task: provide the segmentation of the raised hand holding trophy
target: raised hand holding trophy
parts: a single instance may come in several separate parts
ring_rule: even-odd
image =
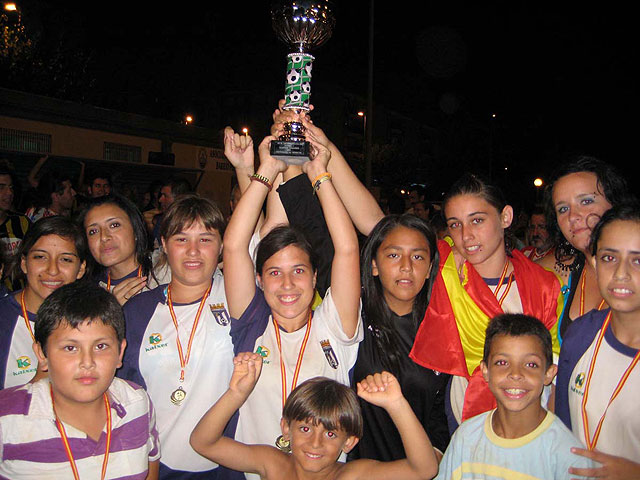
[[[313,48],[317,48],[326,42],[331,36],[335,22],[331,2],[327,0],[285,1],[272,2],[271,11],[273,29],[280,39],[296,51],[288,55],[284,110],[293,111],[298,119],[310,109],[312,62],[316,59],[308,52]],[[309,143],[305,141],[305,129],[301,122],[295,120],[284,124],[284,134],[271,143],[270,155],[289,164],[301,164],[309,160]]]

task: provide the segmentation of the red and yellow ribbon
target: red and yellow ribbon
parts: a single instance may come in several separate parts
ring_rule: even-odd
[[[287,398],[287,388],[286,371],[282,354],[281,341],[279,326],[276,320],[272,316],[272,320],[274,325],[277,344],[279,352],[281,375],[282,399],[283,408]],[[306,330],[298,355],[294,372],[294,374],[291,386],[291,391],[296,387],[304,353],[309,338],[312,319],[312,315],[310,311],[306,326]]]
[[[26,305],[25,300],[25,291],[24,289],[21,293],[20,302],[21,300],[22,315],[26,325],[26,327],[28,330],[34,343],[35,343],[35,339],[34,334],[32,328],[30,324],[29,316]]]
[[[111,281],[110,272],[107,272],[107,283],[106,290],[109,292],[111,292]],[[142,267],[141,264],[138,268],[137,274],[137,278],[141,278],[142,274]]]
[[[581,406],[582,412],[582,417],[585,441],[586,445],[589,450],[594,450],[598,441],[607,412],[611,404],[621,391],[632,371],[640,359],[640,350],[638,351],[618,382],[596,427],[593,437],[591,439],[588,417],[586,409],[590,384],[595,366],[597,356],[606,331],[609,325],[611,317],[611,310],[607,316],[598,336],[592,357],[590,363],[588,371],[586,384]]]
[[[189,361],[193,341],[195,334],[202,312],[204,306],[212,288],[212,283],[208,288],[201,300],[197,312],[191,331],[188,343],[186,358],[184,355],[180,340],[177,318],[176,317],[171,298],[171,286],[169,285],[167,289],[167,301],[170,314],[176,330],[176,340],[179,356],[181,369],[180,382],[184,381],[185,369]]]
[[[66,454],[68,458],[75,480],[79,480],[79,473],[72,453],[67,435],[64,426],[55,413],[55,405],[52,387],[50,385],[50,391],[57,429],[59,430]],[[105,452],[102,467],[101,476],[101,480],[105,480],[109,456],[112,430],[112,423],[110,403],[106,391],[103,396],[105,406],[107,423],[106,421],[106,439]]]

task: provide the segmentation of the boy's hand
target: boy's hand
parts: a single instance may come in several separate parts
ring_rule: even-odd
[[[596,450],[592,451],[578,448],[571,448],[572,453],[589,458],[603,465],[598,468],[578,468],[572,467],[568,470],[570,474],[614,480],[636,480],[640,478],[640,464],[631,461],[621,457],[605,454]]]
[[[400,402],[404,399],[401,389],[397,380],[391,373],[384,371],[383,372],[368,376],[357,384],[357,394],[366,401],[387,410]]]
[[[262,358],[259,354],[255,353],[244,352],[237,355],[233,361],[234,365],[234,369],[228,389],[245,397],[248,397],[258,380],[261,372],[262,364]]]
[[[253,141],[251,137],[247,135],[240,135],[234,131],[231,127],[227,126],[224,130],[224,153],[226,157],[235,169],[249,170],[253,170],[254,166],[254,160]]]

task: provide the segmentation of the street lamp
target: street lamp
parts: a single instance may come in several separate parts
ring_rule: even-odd
[[[250,130],[246,127],[244,127],[243,126],[242,131],[246,138],[248,135],[248,131]]]
[[[4,6],[4,10],[8,11],[13,12],[17,11],[17,7],[15,3],[5,3]]]
[[[538,177],[534,179],[533,183],[536,188],[536,203],[540,202],[539,201],[540,189],[544,183],[543,180],[539,177]]]
[[[184,118],[184,124],[187,125],[191,125],[193,122],[193,116],[189,114],[186,114]]]

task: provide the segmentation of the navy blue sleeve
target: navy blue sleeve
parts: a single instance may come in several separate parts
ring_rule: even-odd
[[[608,310],[602,311],[596,311],[594,310],[577,319],[569,325],[565,334],[560,353],[558,365],[558,371],[556,383],[555,402],[555,413],[571,431],[572,428],[568,396],[568,392],[571,376],[576,364],[588,349],[603,323]]]
[[[244,352],[253,352],[256,339],[262,335],[266,329],[270,317],[271,311],[264,297],[263,291],[256,286],[254,297],[239,319],[231,318],[230,334],[234,351],[234,355]]]
[[[13,334],[16,325],[18,313],[13,305],[11,296],[6,296],[0,300],[0,390],[4,389],[5,381],[5,375],[11,344]]]

